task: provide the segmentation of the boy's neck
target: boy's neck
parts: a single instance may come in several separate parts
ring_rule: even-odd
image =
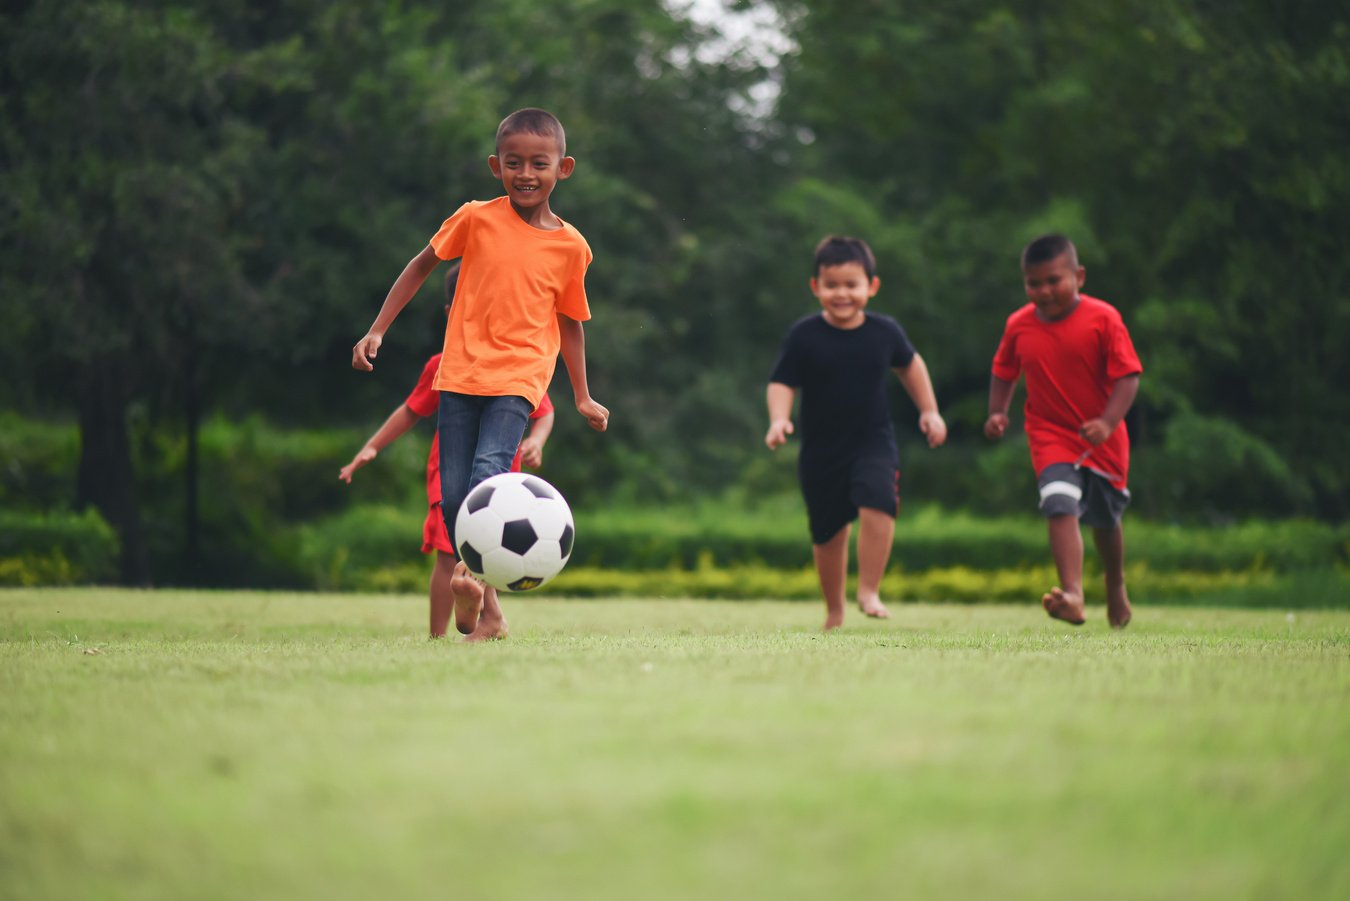
[[[527,225],[542,230],[559,230],[563,224],[562,220],[552,212],[547,202],[534,207],[524,208],[517,205],[514,201],[510,201],[513,209]]]

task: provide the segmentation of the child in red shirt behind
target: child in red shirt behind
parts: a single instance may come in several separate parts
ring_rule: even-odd
[[[1026,374],[1025,427],[1060,584],[1043,595],[1042,604],[1051,616],[1078,626],[1086,620],[1082,585],[1083,547],[1079,521],[1093,528],[1094,540],[1104,567],[1108,621],[1113,628],[1124,628],[1133,616],[1124,580],[1124,545],[1121,519],[1128,502],[1129,437],[1123,420],[1137,394],[1142,367],[1118,310],[1104,302],[1079,293],[1086,277],[1072,242],[1060,235],[1048,235],[1031,242],[1022,253],[1023,283],[1029,302],[1010,316],[994,358],[985,435],[994,440],[1002,437],[1007,428],[1009,407],[1019,375]]]

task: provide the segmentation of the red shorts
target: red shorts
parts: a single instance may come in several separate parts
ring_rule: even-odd
[[[424,525],[422,550],[423,554],[429,554],[434,550],[442,551],[453,555],[454,550],[445,526],[440,502],[430,506]]]

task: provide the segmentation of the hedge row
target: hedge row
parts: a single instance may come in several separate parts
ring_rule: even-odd
[[[109,581],[117,574],[119,547],[115,533],[93,510],[82,513],[57,512],[36,514],[0,510],[0,585],[34,586],[39,585],[62,585]]]
[[[762,566],[740,565],[726,568],[706,566],[693,569],[631,570],[571,566],[532,597],[608,598],[612,597],[819,601],[819,591],[813,569],[780,570]],[[1134,603],[1201,604],[1230,607],[1343,608],[1350,604],[1350,572],[1334,568],[1282,574],[1252,570],[1237,572],[1156,572],[1143,565],[1128,566],[1127,577]],[[954,566],[913,573],[892,569],[883,580],[882,595],[890,602],[1034,602],[1055,579],[1051,567],[981,571]],[[348,589],[382,593],[425,593],[431,567],[424,561],[414,561],[353,573]],[[1089,574],[1088,603],[1100,606],[1101,594],[1098,577]]]
[[[613,571],[678,571],[745,566],[788,572],[810,566],[811,554],[803,518],[796,510],[767,508],[754,513],[711,506],[701,508],[627,511],[609,509],[577,512],[577,537],[571,567]],[[1350,565],[1350,527],[1307,521],[1240,523],[1225,529],[1186,527],[1127,521],[1127,560],[1155,572],[1221,573],[1251,571],[1288,572]],[[1049,565],[1044,523],[1035,517],[986,519],[931,508],[899,518],[891,565],[912,572],[959,569],[974,571],[1025,570]],[[301,566],[319,588],[341,589],[351,584],[349,573],[378,570],[412,559],[420,542],[421,517],[405,507],[352,507],[340,515],[301,527]]]
[[[698,509],[579,511],[574,559],[559,584],[576,593],[600,594],[608,580],[625,585],[620,593],[648,594],[678,573],[684,596],[814,596],[816,592],[802,516],[793,509],[730,510],[710,505]],[[306,524],[271,529],[237,524],[237,542],[205,541],[212,565],[228,566],[240,585],[338,590],[405,590],[425,585],[427,562],[419,552],[422,518],[416,504],[353,506],[338,514]],[[1153,584],[1171,584],[1164,575],[1177,572],[1181,593],[1195,593],[1184,585],[1214,586],[1238,573],[1249,582],[1258,575],[1333,570],[1350,566],[1350,526],[1301,521],[1243,523],[1224,529],[1187,528],[1143,522],[1127,524],[1128,561]],[[1031,585],[1046,583],[1049,562],[1043,524],[1034,518],[977,519],[968,515],[929,509],[900,517],[892,563],[893,571],[923,575],[923,597],[967,598],[1024,595]],[[118,549],[115,535],[96,514],[8,512],[0,513],[0,584],[66,584],[114,579]],[[899,583],[891,591],[902,598],[909,589]]]

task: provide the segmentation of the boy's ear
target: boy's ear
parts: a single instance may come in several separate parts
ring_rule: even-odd
[[[575,166],[575,159],[569,156],[565,156],[560,160],[559,167],[559,179],[566,179],[572,174]]]
[[[815,277],[811,277],[809,281],[811,291],[813,295],[818,295],[819,293],[818,281]]]
[[[1077,287],[1081,290],[1085,283],[1086,277],[1086,271],[1085,267],[1079,266],[1077,270]]]
[[[878,293],[881,283],[878,276],[873,276],[870,282],[868,292],[868,298],[873,297]]]
[[[501,169],[501,163],[499,157],[495,154],[493,154],[488,157],[488,164],[494,178],[499,180],[502,178]]]

